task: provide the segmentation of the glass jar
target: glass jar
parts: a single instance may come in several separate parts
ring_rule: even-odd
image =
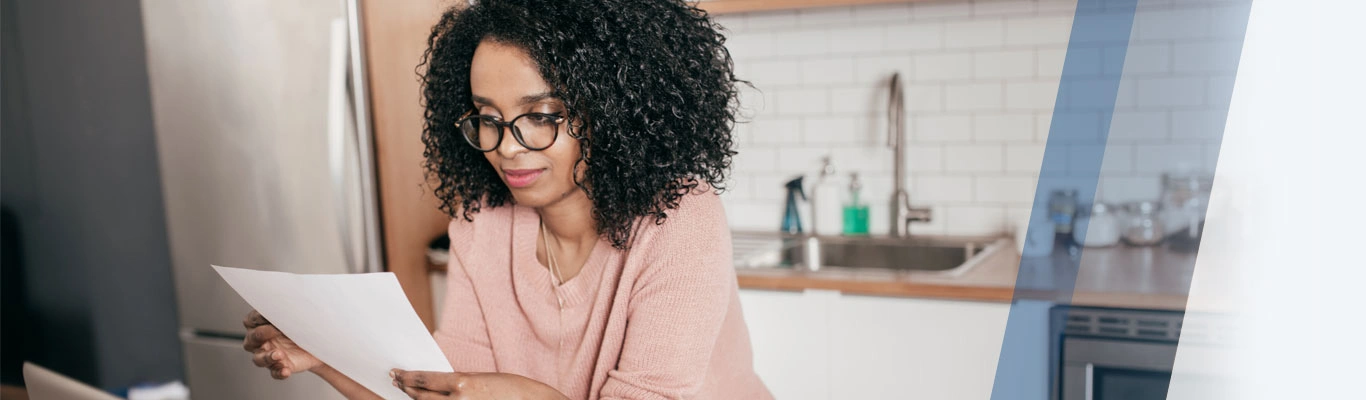
[[[1150,246],[1160,244],[1165,234],[1163,224],[1158,214],[1161,208],[1158,203],[1150,201],[1142,201],[1128,204],[1126,208],[1128,216],[1123,235],[1123,241],[1127,244],[1134,246]]]

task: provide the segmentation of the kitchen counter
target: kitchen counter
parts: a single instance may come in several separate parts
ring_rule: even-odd
[[[740,287],[745,289],[786,290],[796,291],[810,289],[835,290],[846,294],[1002,302],[1009,302],[1014,298],[1044,300],[1077,305],[1174,310],[1184,310],[1195,259],[1194,253],[1171,252],[1162,247],[1128,247],[1122,245],[1106,248],[1082,248],[1077,253],[1081,260],[1079,270],[1071,267],[1077,263],[1065,249],[1059,248],[1049,257],[1020,257],[1012,247],[992,254],[978,265],[958,275],[917,272],[899,272],[830,268],[815,272],[786,268],[736,268]]]

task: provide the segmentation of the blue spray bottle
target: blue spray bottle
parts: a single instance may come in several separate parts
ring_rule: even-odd
[[[782,227],[781,232],[789,234],[799,234],[803,233],[802,225],[797,202],[799,196],[802,201],[806,201],[806,197],[803,186],[803,177],[799,176],[784,184],[787,190],[786,197],[786,208],[782,223]]]

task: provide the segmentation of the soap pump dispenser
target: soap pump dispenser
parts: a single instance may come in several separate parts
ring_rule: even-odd
[[[789,234],[802,234],[803,232],[799,210],[797,202],[799,197],[802,201],[806,201],[806,195],[803,186],[803,177],[799,176],[784,184],[787,190],[786,197],[786,208],[782,223],[782,232]]]

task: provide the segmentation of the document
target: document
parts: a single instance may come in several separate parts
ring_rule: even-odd
[[[388,372],[394,368],[419,371],[453,372],[452,367],[409,303],[393,273],[308,275],[212,266],[229,285],[246,301],[299,346],[333,368],[386,399],[409,399],[407,395],[393,386]]]

